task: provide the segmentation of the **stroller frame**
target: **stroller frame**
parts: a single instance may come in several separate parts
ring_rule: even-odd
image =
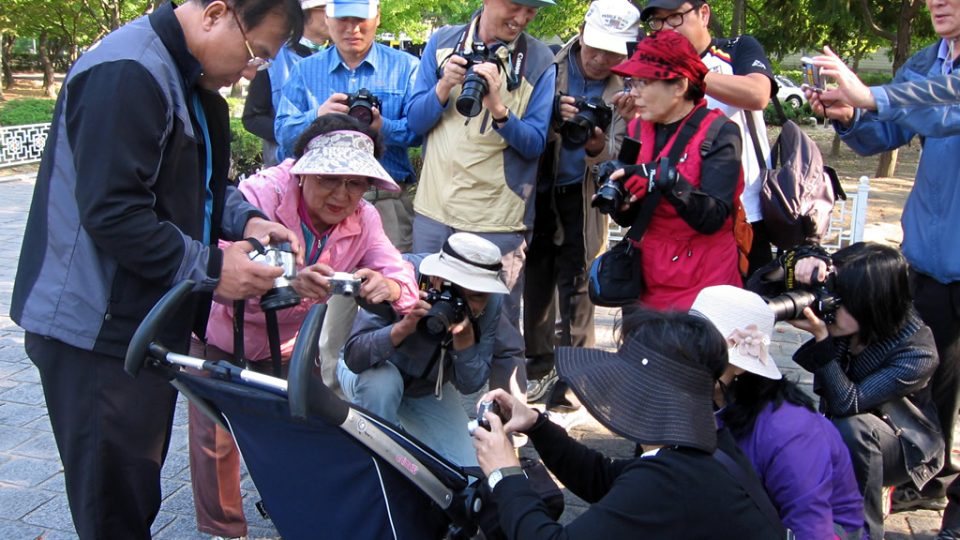
[[[226,361],[212,361],[172,352],[155,338],[194,287],[194,281],[186,280],[173,286],[149,312],[132,337],[125,359],[125,370],[135,378],[144,367],[172,372],[176,376],[182,366],[206,372],[213,378],[262,390],[288,400],[290,417],[301,422],[317,418],[327,425],[336,427],[391,467],[412,484],[449,518],[445,539],[472,538],[476,533],[484,503],[478,472],[471,474],[444,459],[414,438],[374,415],[340,399],[313,374],[313,367],[319,356],[319,338],[327,306],[319,303],[311,308],[301,326],[290,361],[289,375],[287,380],[241,368]],[[221,413],[175,378],[171,383],[195,405],[231,432],[229,425],[224,425]]]

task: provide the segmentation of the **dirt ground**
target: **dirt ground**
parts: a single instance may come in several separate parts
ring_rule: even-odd
[[[818,143],[826,163],[837,170],[847,193],[856,193],[859,176],[870,176],[870,189],[865,239],[896,244],[903,238],[899,225],[900,214],[913,180],[920,152],[919,142],[915,141],[910,145],[900,149],[895,177],[874,178],[879,157],[860,157],[841,143],[838,157],[830,155],[834,130],[820,126],[804,126],[804,130]],[[39,75],[25,75],[16,77],[12,87],[4,90],[4,96],[8,100],[24,97],[43,97]],[[773,127],[768,130],[769,139],[774,140],[780,129]]]

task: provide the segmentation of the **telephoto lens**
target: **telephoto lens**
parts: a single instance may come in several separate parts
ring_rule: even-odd
[[[778,296],[765,299],[768,305],[773,312],[776,321],[785,321],[801,319],[804,317],[802,311],[807,307],[812,305],[816,299],[816,295],[810,291],[802,290],[793,290]]]

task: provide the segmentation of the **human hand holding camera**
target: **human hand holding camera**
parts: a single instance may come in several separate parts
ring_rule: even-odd
[[[214,293],[219,297],[230,300],[239,300],[261,295],[272,287],[275,279],[283,275],[283,269],[279,267],[266,265],[255,262],[250,259],[249,253],[255,250],[249,241],[240,241],[232,244],[223,250],[223,258],[220,277]],[[269,244],[269,236],[261,238],[261,243]]]
[[[363,268],[358,270],[354,273],[354,277],[361,279],[363,282],[359,290],[359,296],[371,304],[396,301],[400,297],[401,291],[400,286],[396,281],[384,277],[382,273],[367,268]]]
[[[412,309],[391,327],[390,334],[391,342],[394,347],[398,346],[408,337],[417,331],[419,321],[429,312],[431,305],[424,299],[427,295],[427,291],[420,291],[420,299]]]
[[[321,263],[316,263],[299,270],[296,277],[290,282],[296,292],[303,298],[323,298],[329,295],[330,289],[330,283],[329,278],[335,274],[334,270],[328,265]]]
[[[675,167],[670,164],[668,158],[660,158],[659,160],[646,163],[628,166],[611,174],[610,178],[615,180],[622,177],[627,176],[624,186],[631,194],[629,202],[631,203],[643,198],[650,191],[657,190],[665,194],[670,192],[676,185],[679,175]]]
[[[339,113],[346,114],[349,112],[349,108],[347,104],[348,94],[337,92],[330,95],[324,103],[319,106],[317,113],[317,117],[331,113]]]
[[[452,89],[463,84],[465,78],[468,61],[460,55],[453,54],[446,62],[443,66],[442,75],[436,84],[435,91],[441,104],[446,104]]]
[[[488,475],[495,469],[520,465],[515,450],[507,435],[509,433],[526,431],[535,424],[539,416],[538,412],[532,409],[502,389],[495,389],[485,394],[480,398],[481,402],[496,402],[500,409],[499,415],[489,411],[483,416],[490,429],[477,429],[473,432],[474,446],[477,451],[478,461],[484,473]],[[501,416],[507,420],[505,424],[501,419]]]
[[[493,118],[502,118],[507,116],[509,112],[502,103],[500,95],[500,90],[502,83],[502,79],[500,73],[500,68],[496,63],[490,62],[482,62],[473,66],[473,72],[483,77],[486,81],[488,89],[487,93],[483,97],[483,105],[489,111]]]

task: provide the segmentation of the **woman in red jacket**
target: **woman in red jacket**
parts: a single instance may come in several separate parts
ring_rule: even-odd
[[[610,179],[626,178],[627,202],[612,218],[626,227],[633,224],[645,198],[659,194],[660,199],[639,243],[645,289],[639,300],[642,305],[655,309],[688,310],[701,289],[713,285],[741,286],[737,248],[733,230],[733,218],[743,185],[741,162],[741,135],[737,125],[725,119],[720,111],[707,109],[704,99],[706,67],[687,39],[674,31],[661,31],[642,39],[632,57],[611,71],[628,78],[626,86],[633,97],[635,117],[628,126],[628,135],[642,141],[636,165],[615,172]],[[672,147],[687,141],[682,149]]]

